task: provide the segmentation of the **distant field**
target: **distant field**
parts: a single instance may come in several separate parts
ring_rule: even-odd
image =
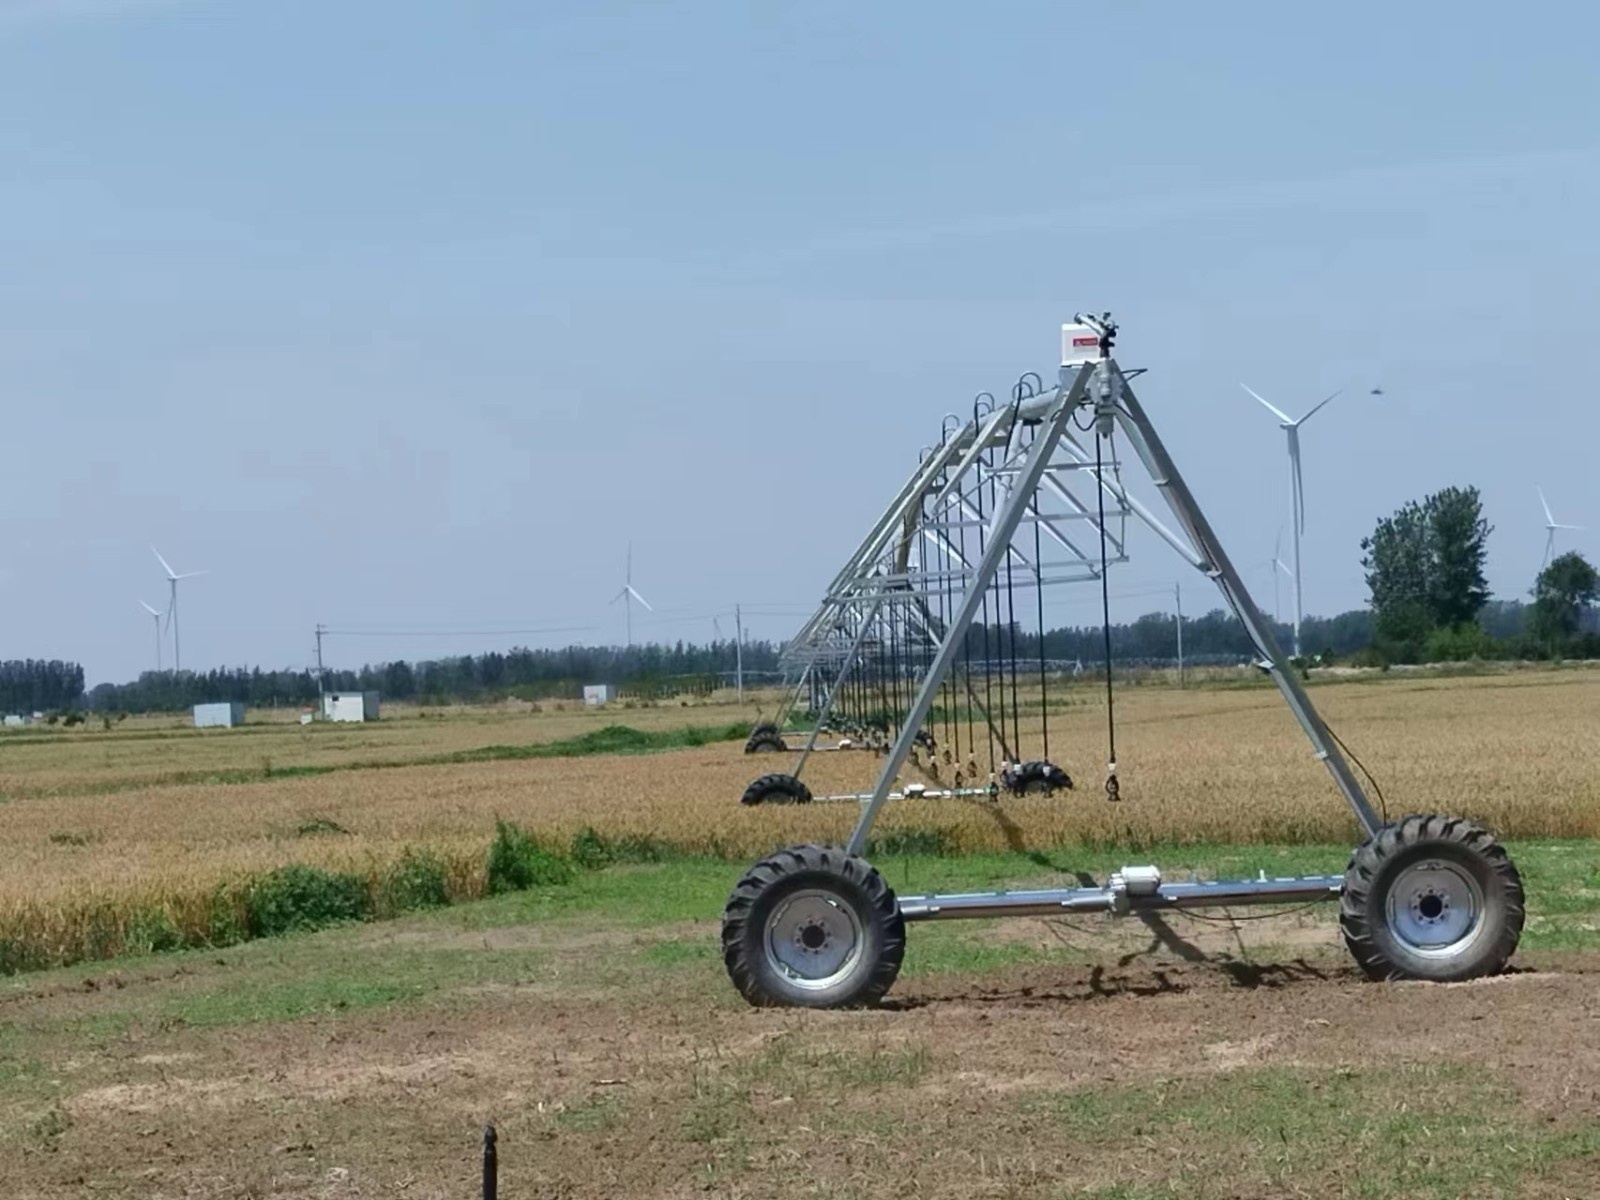
[[[117,951],[139,921],[157,919],[188,931],[214,919],[220,894],[285,863],[305,863],[377,880],[410,852],[436,859],[453,900],[483,894],[487,845],[500,818],[562,846],[587,826],[611,837],[635,836],[675,850],[742,861],[786,842],[842,839],[857,811],[852,803],[748,809],[737,800],[755,774],[790,768],[787,756],[745,756],[738,741],[722,741],[659,753],[416,764],[462,752],[548,743],[617,723],[655,732],[688,726],[721,730],[755,711],[720,702],[591,711],[399,713],[373,725],[338,727],[263,722],[234,731],[185,731],[177,721],[131,721],[107,730],[42,731],[0,736],[0,944],[26,942],[53,962]],[[1174,689],[1147,685],[1123,690],[1117,704],[1122,803],[1108,804],[1101,790],[1105,757],[1104,699],[1092,686],[1069,689],[1051,720],[1051,757],[1077,778],[1078,790],[1050,798],[895,802],[879,831],[911,830],[927,845],[963,852],[1072,847],[1134,849],[1155,843],[1352,843],[1355,823],[1275,692],[1259,687]],[[1339,734],[1378,778],[1391,815],[1435,809],[1483,819],[1508,837],[1600,837],[1600,671],[1574,669],[1453,678],[1387,678],[1316,686],[1316,701]],[[869,788],[880,761],[868,752],[816,755],[805,776],[817,794]],[[1040,749],[1025,725],[1024,752]]]
[[[0,731],[0,800],[123,790],[140,785],[199,782],[208,774],[261,774],[303,767],[347,767],[370,763],[413,762],[492,744],[535,744],[569,738],[614,722],[648,731],[753,718],[757,707],[715,697],[710,700],[613,705],[601,716],[574,701],[531,706],[516,702],[485,708],[383,706],[383,720],[369,724],[298,724],[298,709],[249,710],[245,726],[233,729],[196,730],[187,716],[132,717],[103,728],[99,716],[74,729],[40,726]]]

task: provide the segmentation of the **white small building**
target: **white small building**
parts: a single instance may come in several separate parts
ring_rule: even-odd
[[[379,693],[375,691],[358,692],[339,692],[327,693],[323,699],[323,714],[326,720],[340,722],[363,722],[379,720]]]
[[[593,706],[598,706],[606,704],[614,698],[613,686],[606,684],[597,684],[595,685],[585,685],[583,692],[583,700],[586,705]]]
[[[245,705],[240,702],[221,702],[217,703],[198,704],[193,707],[193,723],[196,728],[218,727],[229,728],[241,725],[244,719]]]
[[[21,727],[29,724],[29,718],[21,714],[9,714],[4,716],[3,721],[4,726],[9,727]]]

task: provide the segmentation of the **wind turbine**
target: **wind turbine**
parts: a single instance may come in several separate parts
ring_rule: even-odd
[[[627,627],[627,646],[632,647],[631,618],[632,604],[636,599],[648,611],[654,612],[653,608],[631,584],[631,541],[628,547],[624,588],[612,599],[611,605],[621,601],[625,604]]]
[[[154,618],[155,630],[156,666],[158,675],[162,670],[162,633],[161,626],[163,613],[141,599],[139,604]]]
[[[1281,559],[1282,528],[1280,528],[1275,540],[1273,557],[1268,565],[1274,579],[1274,624],[1281,624],[1281,586],[1280,573],[1292,579],[1295,577],[1294,573]]]
[[[178,621],[178,584],[179,580],[205,575],[207,571],[200,571],[177,574],[152,545],[152,552],[166,572],[170,590],[169,606],[166,614],[167,624],[171,628],[174,642],[174,669],[175,673],[181,670],[181,660]]]
[[[1302,580],[1303,576],[1300,548],[1300,537],[1304,527],[1304,500],[1299,438],[1300,427],[1341,392],[1336,391],[1325,398],[1298,419],[1291,418],[1242,382],[1242,388],[1277,417],[1286,433],[1291,470],[1293,556],[1294,560],[1292,575],[1294,582],[1293,654],[1298,658],[1301,654],[1301,626],[1303,614]]]
[[[1542,490],[1536,487],[1546,518],[1547,539],[1544,560],[1541,571],[1549,565],[1553,555],[1556,530],[1579,531],[1583,527],[1567,524],[1560,524],[1555,522],[1550,508]]]

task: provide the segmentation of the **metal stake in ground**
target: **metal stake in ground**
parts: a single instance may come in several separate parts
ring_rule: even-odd
[[[485,1125],[483,1135],[482,1178],[482,1200],[497,1200],[498,1172],[497,1149],[497,1132],[492,1122]]]

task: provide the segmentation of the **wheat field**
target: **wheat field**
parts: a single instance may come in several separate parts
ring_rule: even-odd
[[[265,723],[231,731],[185,731],[169,720],[0,740],[0,942],[34,947],[28,961],[69,961],[131,946],[129,925],[154,913],[180,930],[202,928],[248,879],[299,862],[376,880],[409,853],[426,852],[440,864],[453,900],[483,894],[486,851],[498,819],[515,823],[550,845],[564,845],[583,829],[741,861],[794,841],[841,841],[857,816],[853,802],[747,808],[738,799],[754,775],[791,768],[789,756],[746,756],[734,741],[650,754],[436,764],[416,763],[440,752],[546,742],[614,722],[657,730],[756,715],[718,699],[621,711],[460,711],[344,728]],[[955,851],[1080,848],[1085,866],[1098,869],[1106,852],[1186,842],[1355,842],[1355,821],[1276,692],[1268,688],[1129,688],[1115,702],[1121,801],[1105,800],[1106,716],[1103,694],[1088,686],[1069,689],[1050,720],[1051,758],[1072,773],[1077,789],[1050,797],[893,801],[877,831],[916,831]],[[1600,670],[1569,669],[1463,677],[1396,677],[1315,686],[1312,694],[1328,722],[1378,780],[1390,817],[1425,809],[1478,818],[1508,837],[1600,837]],[[882,761],[868,751],[813,755],[803,777],[817,795],[869,789]],[[1039,753],[1037,717],[1023,728],[1023,757]],[[272,774],[301,766],[334,770],[320,775]],[[908,766],[901,782],[927,778]]]

